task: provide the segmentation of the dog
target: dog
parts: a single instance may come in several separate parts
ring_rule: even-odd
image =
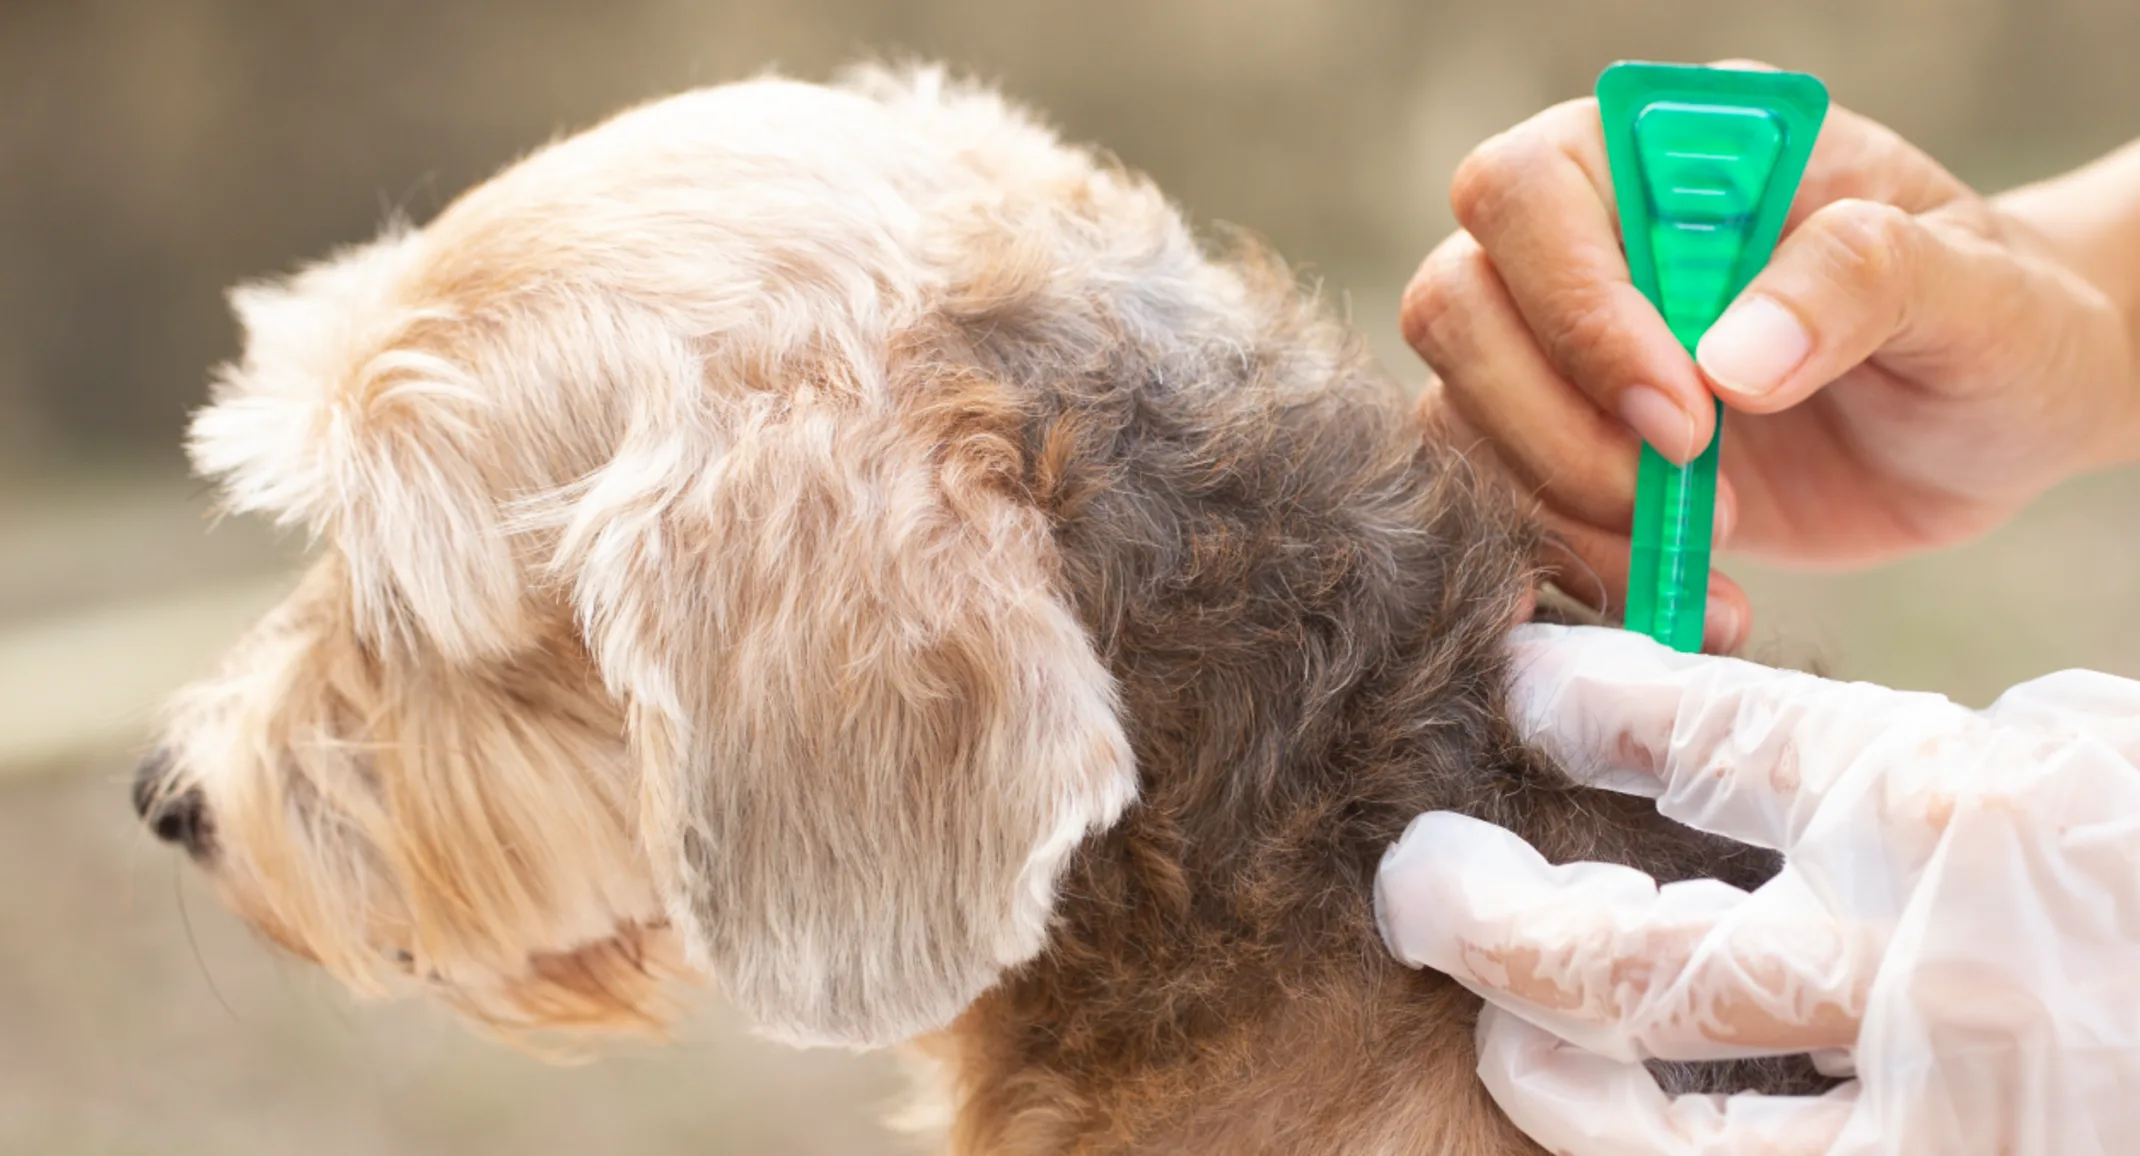
[[[1530,616],[1543,537],[1515,496],[1428,429],[1354,336],[1254,240],[1202,241],[1151,182],[1055,135],[993,92],[928,69],[873,69],[828,87],[766,78],[657,101],[528,156],[436,216],[232,297],[246,343],[190,426],[189,455],[228,508],[307,529],[321,545],[301,583],[205,679],[181,692],[135,786],[135,807],[265,937],[367,996],[426,989],[483,1028],[522,1040],[665,1028],[696,984],[720,992],[764,1035],[794,1044],[903,1048],[927,1064],[944,1149],[959,1153],[1532,1153],[1473,1078],[1473,996],[1387,956],[1370,905],[1377,860],[1415,814],[1450,808],[1511,827],[1556,860],[1597,859],[1754,886],[1774,861],[1662,821],[1644,801],[1575,788],[1507,719],[1505,632]],[[1791,1076],[1743,1064],[1680,1085],[1781,1087]]]

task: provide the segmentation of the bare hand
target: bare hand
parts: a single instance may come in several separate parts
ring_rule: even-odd
[[[1439,377],[1423,405],[1451,436],[1476,441],[1538,497],[1567,550],[1553,573],[1570,592],[1616,608],[1624,592],[1639,435],[1672,460],[1689,460],[1713,437],[1712,392],[1730,408],[1718,501],[1718,544],[1783,563],[1849,567],[1962,541],[1985,531],[2072,473],[2130,458],[2140,440],[2140,378],[2122,305],[2012,206],[1982,198],[1887,128],[1838,107],[1829,114],[1774,259],[1689,357],[1627,275],[1595,101],[1558,105],[1481,146],[1458,169],[1451,199],[1462,229],[1429,255],[1404,295],[1403,332]],[[1751,621],[1742,590],[1714,574],[1706,641],[1717,650],[1739,646]]]

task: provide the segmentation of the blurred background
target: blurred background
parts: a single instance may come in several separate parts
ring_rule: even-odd
[[[124,786],[154,704],[275,597],[301,547],[244,521],[208,526],[205,496],[183,476],[178,433],[213,364],[235,352],[222,289],[367,236],[390,211],[425,219],[456,192],[527,149],[642,98],[776,68],[811,79],[861,55],[938,57],[989,79],[1156,177],[1198,217],[1256,229],[1327,286],[1408,382],[1422,373],[1395,338],[1395,296],[1417,260],[1450,228],[1444,193],[1454,163],[1484,136],[1587,88],[1609,60],[1756,57],[1823,75],[1840,101],[1886,121],[1986,190],[2057,171],[2140,133],[2140,5],[2130,0],[1470,0],[603,0],[73,0],[0,0],[0,1153],[252,1154],[857,1153],[895,1150],[874,1125],[898,1084],[881,1058],[793,1052],[751,1040],[715,1015],[682,1047],[558,1069],[477,1040],[423,1007],[359,1007],[253,941],[131,819]],[[1870,576],[1814,578],[1733,566],[1755,594],[1762,647],[1848,675],[1943,691],[1978,705],[2019,679],[2077,664],[2140,677],[2140,478],[2128,472],[2075,483],[1987,541]]]

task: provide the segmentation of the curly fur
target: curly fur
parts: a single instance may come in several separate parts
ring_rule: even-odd
[[[184,840],[239,910],[280,943],[369,993],[412,974],[482,1023],[513,1034],[662,1025],[675,980],[711,982],[774,1037],[864,1047],[905,1041],[936,1065],[954,1152],[1508,1153],[1534,1150],[1501,1120],[1471,1078],[1471,996],[1389,960],[1373,928],[1369,883],[1381,851],[1419,811],[1453,808],[1511,826],[1553,856],[1630,862],[1659,876],[1759,880],[1771,863],[1664,823],[1640,802],[1577,790],[1509,730],[1501,638],[1527,611],[1538,532],[1503,494],[1422,430],[1355,341],[1252,242],[1209,253],[1151,184],[1059,141],[993,95],[928,73],[863,73],[836,89],[765,79],[660,101],[529,157],[437,218],[235,298],[249,341],[192,427],[192,455],[232,506],[311,528],[326,548],[300,590],[177,706],[140,804]],[[1715,1078],[1781,1088],[1796,1077],[1750,1066]]]

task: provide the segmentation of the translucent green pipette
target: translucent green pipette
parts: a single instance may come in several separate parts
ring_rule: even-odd
[[[1769,259],[1829,104],[1826,88],[1812,75],[1629,62],[1610,66],[1600,75],[1596,89],[1632,283],[1655,305],[1690,356],[1710,326]],[[1688,466],[1675,466],[1646,444],[1641,450],[1625,625],[1682,651],[1700,650],[1706,606],[1723,410],[1717,403],[1718,435]]]

